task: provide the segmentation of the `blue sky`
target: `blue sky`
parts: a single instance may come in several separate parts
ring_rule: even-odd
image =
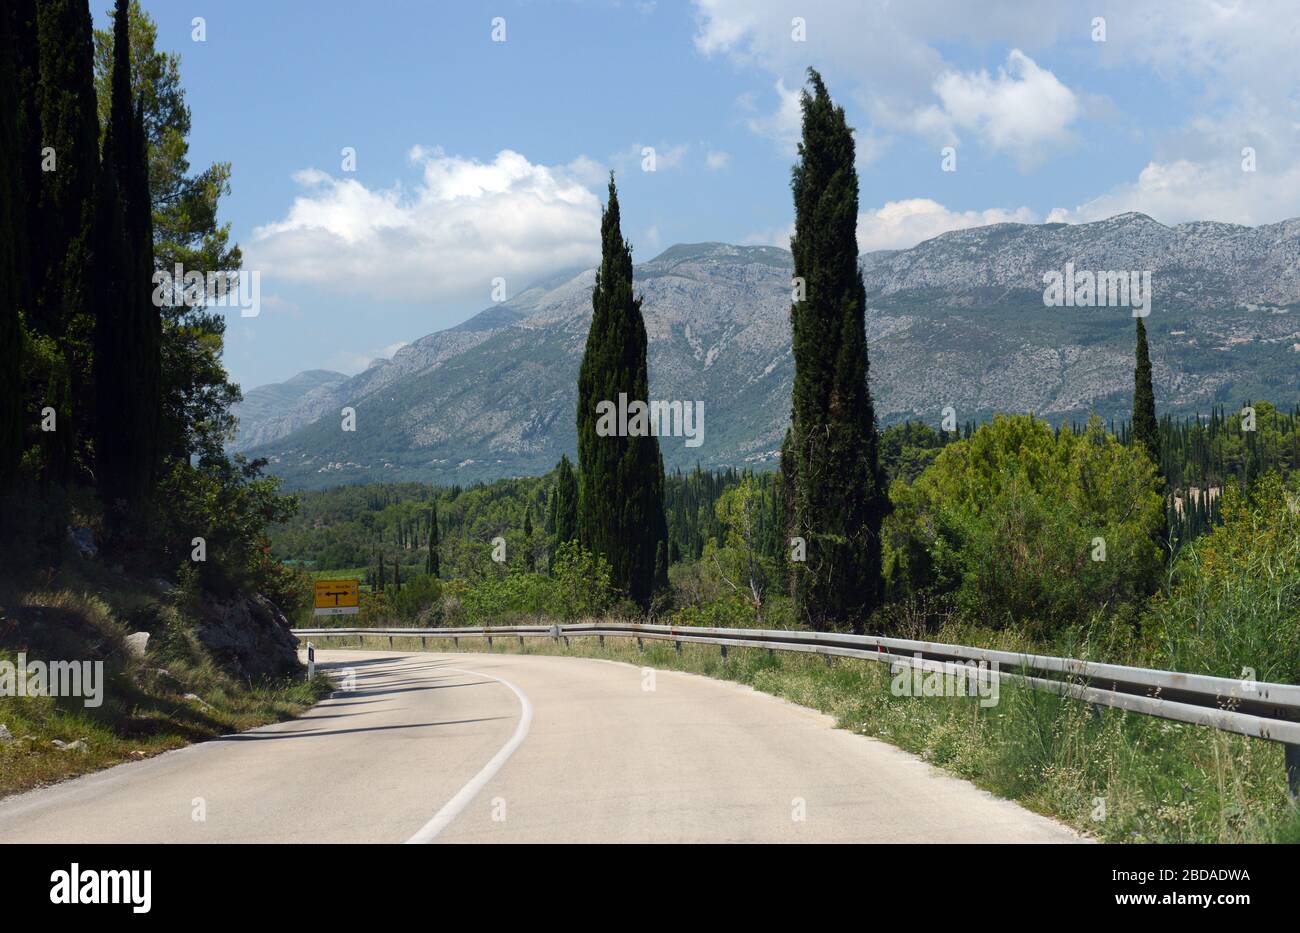
[[[489,304],[497,276],[510,296],[540,275],[593,262],[606,173],[617,171],[626,233],[640,262],[677,242],[786,243],[792,217],[789,185],[803,68],[818,66],[858,132],[861,187],[860,248],[903,248],[950,229],[1005,220],[1081,222],[1139,209],[1166,223],[1206,219],[1259,225],[1300,214],[1300,169],[1292,166],[1297,134],[1297,17],[1294,3],[1139,0],[1135,2],[804,0],[410,2],[239,0],[210,5],[144,0],[159,29],[159,47],[178,52],[193,122],[191,158],[196,168],[218,159],[233,163],[233,190],[221,208],[263,289],[260,316],[229,318],[226,367],[246,389],[316,367],[353,372],[408,341],[459,322]],[[1242,148],[1256,149],[1256,171],[1242,171]],[[943,147],[956,150],[956,171],[942,171]],[[194,16],[205,17],[206,40],[192,41]],[[356,149],[356,171],[342,168],[344,146]],[[505,20],[505,42],[493,42],[493,17]],[[655,149],[655,171],[642,171],[644,147]]]

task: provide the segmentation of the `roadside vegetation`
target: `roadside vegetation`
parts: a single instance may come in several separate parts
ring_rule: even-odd
[[[271,557],[265,529],[288,518],[297,506],[256,463],[227,457],[223,449],[240,393],[221,365],[225,315],[207,304],[243,263],[218,215],[220,199],[229,192],[230,165],[219,162],[193,172],[187,156],[191,117],[180,82],[179,56],[155,49],[156,27],[136,2],[117,1],[110,29],[96,32],[86,0],[15,1],[0,11],[0,279],[0,601],[0,795],[297,714],[329,688],[323,680],[307,684],[287,624],[306,599],[301,573]],[[103,664],[102,704],[87,707],[84,696],[19,696],[15,663]],[[154,275],[179,266],[198,276],[165,289]],[[45,169],[32,154],[58,158]]]

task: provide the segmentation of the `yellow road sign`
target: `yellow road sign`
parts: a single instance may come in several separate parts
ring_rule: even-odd
[[[314,615],[336,615],[357,613],[359,608],[359,581],[354,579],[315,580],[315,606]]]

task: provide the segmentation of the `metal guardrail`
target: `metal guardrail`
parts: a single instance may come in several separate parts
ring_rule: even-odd
[[[1294,798],[1300,793],[1300,685],[1259,682],[1101,663],[1047,655],[1037,655],[880,636],[788,630],[705,628],[633,623],[586,623],[559,625],[527,625],[450,628],[317,628],[293,630],[302,637],[389,637],[418,637],[426,647],[428,638],[486,638],[490,645],[495,638],[548,638],[567,641],[573,637],[633,637],[641,648],[645,640],[673,641],[679,654],[683,643],[719,645],[724,659],[730,646],[822,654],[830,664],[834,657],[849,657],[966,676],[980,665],[1003,680],[1117,709],[1283,743],[1289,790]]]

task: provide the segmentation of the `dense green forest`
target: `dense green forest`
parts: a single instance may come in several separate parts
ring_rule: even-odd
[[[472,576],[481,563],[476,556],[493,537],[506,536],[509,553],[522,552],[524,515],[527,510],[541,529],[533,548],[537,559],[544,562],[548,547],[542,539],[555,536],[551,508],[557,472],[545,476],[504,480],[468,487],[433,487],[417,483],[358,485],[298,493],[299,511],[289,521],[271,527],[270,537],[275,557],[314,570],[371,569],[383,553],[388,569],[399,563],[408,577],[422,571],[426,560],[429,516],[434,499],[437,503],[443,577]],[[1162,471],[1169,478],[1169,510],[1181,515],[1190,488],[1195,504],[1210,501],[1198,491],[1220,489],[1228,483],[1247,484],[1268,471],[1286,476],[1300,469],[1300,408],[1284,414],[1268,402],[1254,403],[1256,430],[1241,431],[1241,413],[1215,409],[1207,416],[1161,419]],[[719,543],[725,529],[714,508],[722,494],[749,476],[762,488],[764,499],[763,552],[776,557],[785,535],[776,474],[732,470],[696,470],[674,471],[665,475],[664,500],[672,565],[700,560],[708,542]],[[904,422],[881,431],[881,462],[889,482],[914,483],[947,445],[971,437],[979,426],[972,422],[946,433],[921,422]],[[1217,507],[1174,531],[1182,544],[1205,532],[1218,517]],[[1126,446],[1129,440],[1128,422],[1110,423],[1106,432]],[[1052,432],[1085,433],[1086,423],[1056,426]]]
[[[1221,523],[1225,488],[1246,496],[1262,477],[1300,475],[1300,418],[1260,401],[1254,404],[1254,431],[1241,431],[1242,412],[1160,421],[1162,462],[1171,479],[1162,490],[1151,464],[1134,453],[1128,425],[1074,424],[1053,427],[1023,415],[944,432],[917,421],[891,426],[880,434],[881,465],[890,488],[891,512],[883,525],[883,564],[887,601],[871,622],[876,630],[931,629],[961,615],[995,625],[1032,624],[1048,636],[1109,607],[1130,618],[1160,585],[1172,556]],[[478,587],[500,588],[510,579],[551,575],[561,541],[554,520],[560,468],[544,476],[505,480],[468,487],[437,488],[415,483],[362,485],[301,494],[298,514],[269,530],[273,556],[312,573],[358,575],[371,593],[386,591],[384,612],[409,621],[482,621],[547,611],[538,591],[516,604],[503,592],[474,616],[464,598]],[[655,607],[682,623],[795,624],[788,596],[787,528],[779,473],[697,469],[664,476],[664,507],[668,529],[671,593]],[[427,579],[429,524],[437,506],[438,581]],[[1007,545],[1016,543],[1041,557],[1009,568],[1004,563]],[[1106,560],[1090,560],[1094,538],[1106,539]],[[1072,551],[1049,546],[1071,536],[1079,542]],[[613,587],[599,604],[615,606],[619,596]],[[500,561],[492,559],[496,538],[505,542]],[[1027,468],[1023,485],[1007,481]],[[366,619],[385,618],[372,605]]]

